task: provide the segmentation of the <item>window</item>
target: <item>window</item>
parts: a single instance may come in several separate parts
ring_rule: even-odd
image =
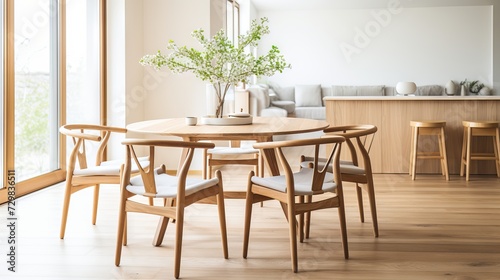
[[[3,183],[0,187],[0,203],[7,201],[6,185],[6,175],[9,170],[16,170],[16,196],[20,196],[64,180],[65,174],[66,145],[58,130],[61,125],[68,122],[95,123],[102,123],[105,115],[105,91],[101,85],[105,71],[105,47],[105,14],[106,0],[3,0],[0,9],[2,24],[1,33],[10,36],[7,41],[2,35],[2,75],[0,79],[2,86],[2,96],[0,103],[4,109],[0,118],[1,153],[3,161],[0,176]]]
[[[240,9],[239,5],[236,1],[232,0],[228,0],[227,2],[227,6],[226,29],[226,33],[228,37],[233,43],[234,44],[238,44],[238,37],[240,33],[240,29],[239,25],[240,21]]]
[[[58,134],[59,114],[59,74],[58,22],[59,18],[57,3],[53,1],[23,0],[15,0],[14,13],[15,93],[14,101],[15,105],[15,139],[14,143],[15,151],[15,162],[16,180],[23,181],[59,169],[59,139]]]

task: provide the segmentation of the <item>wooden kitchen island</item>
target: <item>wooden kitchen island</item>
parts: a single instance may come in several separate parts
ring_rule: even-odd
[[[477,121],[500,121],[500,96],[331,96],[324,98],[327,122],[332,126],[355,124],[372,124],[377,126],[378,130],[370,154],[372,161],[373,173],[407,173],[409,164],[410,142],[411,132],[409,124],[411,120],[439,120],[446,121],[446,141],[449,169],[450,174],[460,174],[460,161],[463,132],[462,120]],[[496,174],[494,161],[472,161],[471,166],[471,174]],[[417,165],[417,173],[441,173],[440,165],[438,160],[418,160]],[[436,140],[431,137],[423,137],[419,140],[419,149],[432,150],[437,147]],[[477,141],[473,145],[473,150],[492,151],[493,147],[492,141],[488,138]]]

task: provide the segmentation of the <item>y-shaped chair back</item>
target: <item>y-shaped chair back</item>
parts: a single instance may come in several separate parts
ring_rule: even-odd
[[[179,278],[185,208],[196,202],[217,203],[223,249],[224,258],[228,259],[228,253],[222,176],[220,171],[216,171],[216,177],[208,180],[187,177],[195,150],[196,149],[209,149],[214,147],[213,143],[190,142],[167,140],[126,139],[122,142],[126,147],[126,159],[122,174],[119,217],[115,261],[116,266],[120,265],[122,245],[126,245],[126,221],[128,212],[136,212],[157,215],[162,217],[155,239],[155,245],[160,245],[169,219],[175,219],[176,226],[174,264],[174,277]],[[185,149],[186,153],[181,160],[180,166],[175,175],[168,175],[165,165],[161,165],[158,169],[140,167],[141,161],[136,152],[136,147],[147,147],[149,160],[154,164],[155,156],[155,149],[160,148],[178,148]],[[136,200],[130,200],[134,196],[143,196],[149,198],[160,198],[165,200],[165,205],[153,205],[142,203]],[[131,171],[135,165],[139,167],[140,176],[131,177]]]
[[[120,184],[120,167],[124,160],[113,160],[107,161],[105,157],[105,152],[110,138],[112,134],[123,134],[127,132],[126,128],[104,126],[89,124],[68,124],[61,127],[59,132],[72,139],[73,147],[67,160],[66,175],[66,182],[62,215],[60,233],[60,238],[64,239],[71,195],[76,192],[85,188],[94,186],[94,198],[92,218],[92,224],[96,224],[97,213],[100,184]],[[147,158],[142,158],[143,165],[149,164]]]
[[[297,246],[297,226],[299,230],[299,240],[303,242],[303,221],[297,222],[295,216],[317,210],[337,207],[339,216],[344,256],[347,260],[348,256],[347,236],[342,186],[342,180],[339,170],[339,157],[342,143],[345,139],[339,135],[331,137],[259,143],[253,145],[264,154],[264,150],[273,150],[277,155],[278,161],[284,174],[267,177],[261,177],[255,176],[254,171],[250,173],[248,181],[246,206],[244,244],[243,257],[247,258],[252,205],[257,202],[274,199],[280,202],[289,224],[290,247],[292,264],[292,270],[296,273],[298,269]],[[298,171],[294,172],[292,166],[283,149],[294,148],[302,149],[311,145],[314,149],[314,157],[310,166],[305,168],[297,167]],[[320,153],[326,145],[334,145],[324,165],[318,164],[320,160]],[[330,163],[334,166],[333,173],[327,171],[327,167]],[[311,197],[308,201],[304,202],[304,196]],[[266,156],[266,160],[272,160]]]
[[[325,129],[325,137],[334,136],[343,136],[346,140],[346,144],[349,149],[348,160],[340,160],[340,171],[342,175],[342,180],[346,182],[351,182],[356,184],[356,189],[358,201],[358,205],[361,222],[364,222],[364,216],[363,197],[362,190],[366,191],[368,195],[373,225],[374,236],[378,238],[378,224],[374,186],[372,168],[371,162],[369,154],[375,135],[377,131],[377,127],[373,125],[348,125],[344,126],[336,126]],[[311,157],[301,156],[301,166],[307,166],[311,160]],[[309,237],[310,219],[309,212],[306,216],[306,237]],[[332,170],[331,164],[328,170]]]

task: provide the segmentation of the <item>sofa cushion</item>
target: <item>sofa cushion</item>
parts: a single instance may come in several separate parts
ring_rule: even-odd
[[[318,85],[295,85],[295,99],[296,107],[315,107],[322,106],[321,85],[317,84]]]
[[[278,100],[279,100],[279,96],[277,94],[273,89],[269,88],[268,92],[269,94],[269,98],[271,102]]]
[[[424,96],[438,96],[443,95],[444,91],[443,87],[439,85],[427,85],[425,86],[418,86],[416,91],[415,94],[415,95]]]
[[[278,96],[280,101],[281,100],[295,101],[294,94],[294,87],[273,87],[273,89]]]
[[[383,85],[371,86],[334,86],[336,85],[332,86],[332,95],[337,96],[384,96],[384,87]]]
[[[295,110],[295,102],[291,101],[283,100],[278,100],[274,101],[271,101],[271,105],[286,110],[288,114],[293,114]]]
[[[260,112],[260,116],[265,117],[287,117],[287,111],[281,108],[275,107],[270,107],[265,109],[264,109]]]
[[[326,118],[326,111],[325,107],[296,107],[295,113],[295,117],[299,118],[303,118],[321,120],[325,120]]]

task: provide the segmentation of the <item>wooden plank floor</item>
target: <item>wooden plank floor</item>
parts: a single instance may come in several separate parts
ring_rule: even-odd
[[[470,183],[455,175],[448,183],[439,175],[420,175],[412,182],[407,174],[395,175],[376,175],[375,180],[379,216],[380,238],[373,238],[371,220],[367,209],[367,223],[359,223],[355,194],[351,185],[346,186],[346,196],[350,259],[345,261],[341,250],[338,221],[336,209],[314,213],[311,238],[299,246],[299,274],[291,273],[287,225],[280,208],[275,202],[266,202],[263,208],[256,206],[254,211],[248,259],[242,259],[242,245],[244,200],[226,200],[230,259],[223,259],[215,206],[208,205],[194,205],[187,210],[184,237],[181,276],[184,279],[421,279],[469,280],[474,279],[500,279],[500,178],[473,175]],[[97,226],[90,225],[91,191],[85,190],[73,196],[66,236],[63,241],[58,238],[63,189],[61,184],[17,200],[18,226],[17,273],[7,271],[6,256],[7,250],[6,205],[0,206],[0,220],[6,225],[0,225],[0,252],[2,256],[0,264],[0,279],[173,279],[173,238],[173,227],[169,228],[162,247],[153,247],[151,243],[157,221],[156,217],[133,214],[129,216],[129,244],[123,250],[121,267],[114,267],[115,238],[118,200],[118,188],[114,186],[103,186]],[[240,176],[225,176],[226,187],[243,184],[247,175],[245,170]]]

